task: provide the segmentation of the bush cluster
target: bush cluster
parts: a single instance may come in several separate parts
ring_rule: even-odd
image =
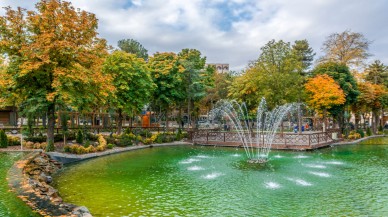
[[[367,127],[366,131],[366,135],[369,136],[373,135],[372,134],[372,131],[370,127]]]
[[[358,132],[354,131],[350,131],[349,136],[348,134],[348,139],[360,139],[361,137],[361,136]]]
[[[11,136],[9,135],[7,136],[8,138],[8,146],[20,146],[20,138],[15,136]]]
[[[125,147],[140,143],[147,145],[155,143],[162,143],[176,141],[180,140],[187,137],[187,133],[183,133],[179,129],[177,133],[168,132],[164,133],[152,133],[147,130],[130,132],[129,130],[125,130],[123,134],[119,135],[113,134],[109,136],[105,137],[100,134],[96,135],[91,134],[87,136],[87,137],[97,140],[98,145],[90,145],[90,140],[86,140],[83,145],[79,144],[69,145],[65,146],[64,151],[70,153],[78,154],[82,154],[91,153],[113,148],[115,146],[121,147]],[[133,134],[137,132],[139,134]]]
[[[23,146],[29,149],[44,149],[44,151],[47,147],[47,142],[41,142],[43,143],[35,142],[28,141],[24,143]]]
[[[108,148],[113,148],[113,144],[107,144],[107,142],[104,137],[100,134],[99,134],[96,136],[98,144],[96,146],[88,144],[86,143],[90,140],[87,140],[87,142],[85,142],[85,146],[77,144],[70,145],[66,145],[64,148],[64,151],[69,153],[78,154],[82,154],[98,152],[104,151]]]
[[[357,129],[356,133],[357,131],[358,135],[359,133],[362,139],[363,138],[365,137],[365,134],[363,130],[361,129]]]
[[[0,148],[7,148],[8,146],[8,140],[7,136],[3,130],[0,130]]]

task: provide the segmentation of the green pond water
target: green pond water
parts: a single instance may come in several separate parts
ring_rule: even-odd
[[[16,197],[14,193],[9,191],[8,183],[6,179],[7,173],[14,163],[16,161],[21,158],[25,154],[21,153],[4,153],[0,152],[0,217],[34,217],[39,215],[33,213],[31,209],[20,199]]]
[[[293,152],[271,151],[269,163],[264,167],[247,165],[243,149],[190,146],[169,147],[146,149],[103,157],[68,166],[54,178],[56,187],[65,201],[88,207],[94,216],[255,216],[388,216],[388,139],[384,138],[363,144],[328,148],[310,152]],[[384,145],[372,145],[376,142]]]

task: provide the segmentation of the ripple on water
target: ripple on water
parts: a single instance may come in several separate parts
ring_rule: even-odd
[[[241,155],[242,154],[238,154],[236,153],[231,156],[236,157],[240,157]]]
[[[304,165],[305,167],[314,168],[323,169],[328,168],[324,165],[318,164],[306,164]]]
[[[281,185],[275,182],[268,182],[264,183],[264,184],[267,189],[277,189],[281,187]]]
[[[200,159],[193,158],[189,158],[189,159],[184,160],[179,163],[184,164],[191,164],[191,163],[200,161]]]
[[[323,172],[317,172],[311,171],[308,173],[321,177],[330,177],[331,175],[327,173]]]
[[[283,158],[283,156],[279,155],[275,155],[274,158]]]
[[[312,186],[312,183],[306,181],[302,179],[287,178],[288,180],[294,182],[299,185],[304,186]]]
[[[327,161],[329,162],[325,162],[326,164],[337,165],[343,165],[344,163],[340,161]]]
[[[202,158],[203,159],[210,158],[210,156],[204,155],[198,155],[194,157],[198,158]]]
[[[205,179],[216,179],[216,178],[221,176],[225,174],[223,174],[218,172],[215,172],[201,176]]]
[[[309,158],[309,156],[303,155],[298,155],[293,158],[301,159],[308,158]]]
[[[190,166],[192,167],[188,167],[187,170],[192,171],[197,171],[204,170],[204,168],[199,166]]]

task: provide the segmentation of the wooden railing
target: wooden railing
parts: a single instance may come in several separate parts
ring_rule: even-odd
[[[285,147],[290,146],[303,146],[310,147],[319,145],[332,143],[337,141],[341,139],[341,135],[340,130],[336,129],[337,130],[332,130],[324,132],[307,132],[299,134],[297,133],[275,133],[272,144],[276,145],[280,145]],[[216,132],[214,131],[197,130],[189,132],[189,138],[193,143],[202,144],[216,144],[223,145],[221,144],[236,145],[242,145],[242,138],[240,137],[238,132],[234,132],[220,131]],[[256,133],[252,133],[252,138],[249,139],[254,144],[260,146],[263,142],[264,137],[256,138]],[[250,138],[243,138],[246,139]]]

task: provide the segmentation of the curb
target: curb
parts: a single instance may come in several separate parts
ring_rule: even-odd
[[[374,138],[385,137],[385,135],[374,135],[373,136],[365,137],[357,140],[346,142],[344,142],[334,143],[330,145],[332,146],[347,145],[352,144],[356,144],[360,142]]]

